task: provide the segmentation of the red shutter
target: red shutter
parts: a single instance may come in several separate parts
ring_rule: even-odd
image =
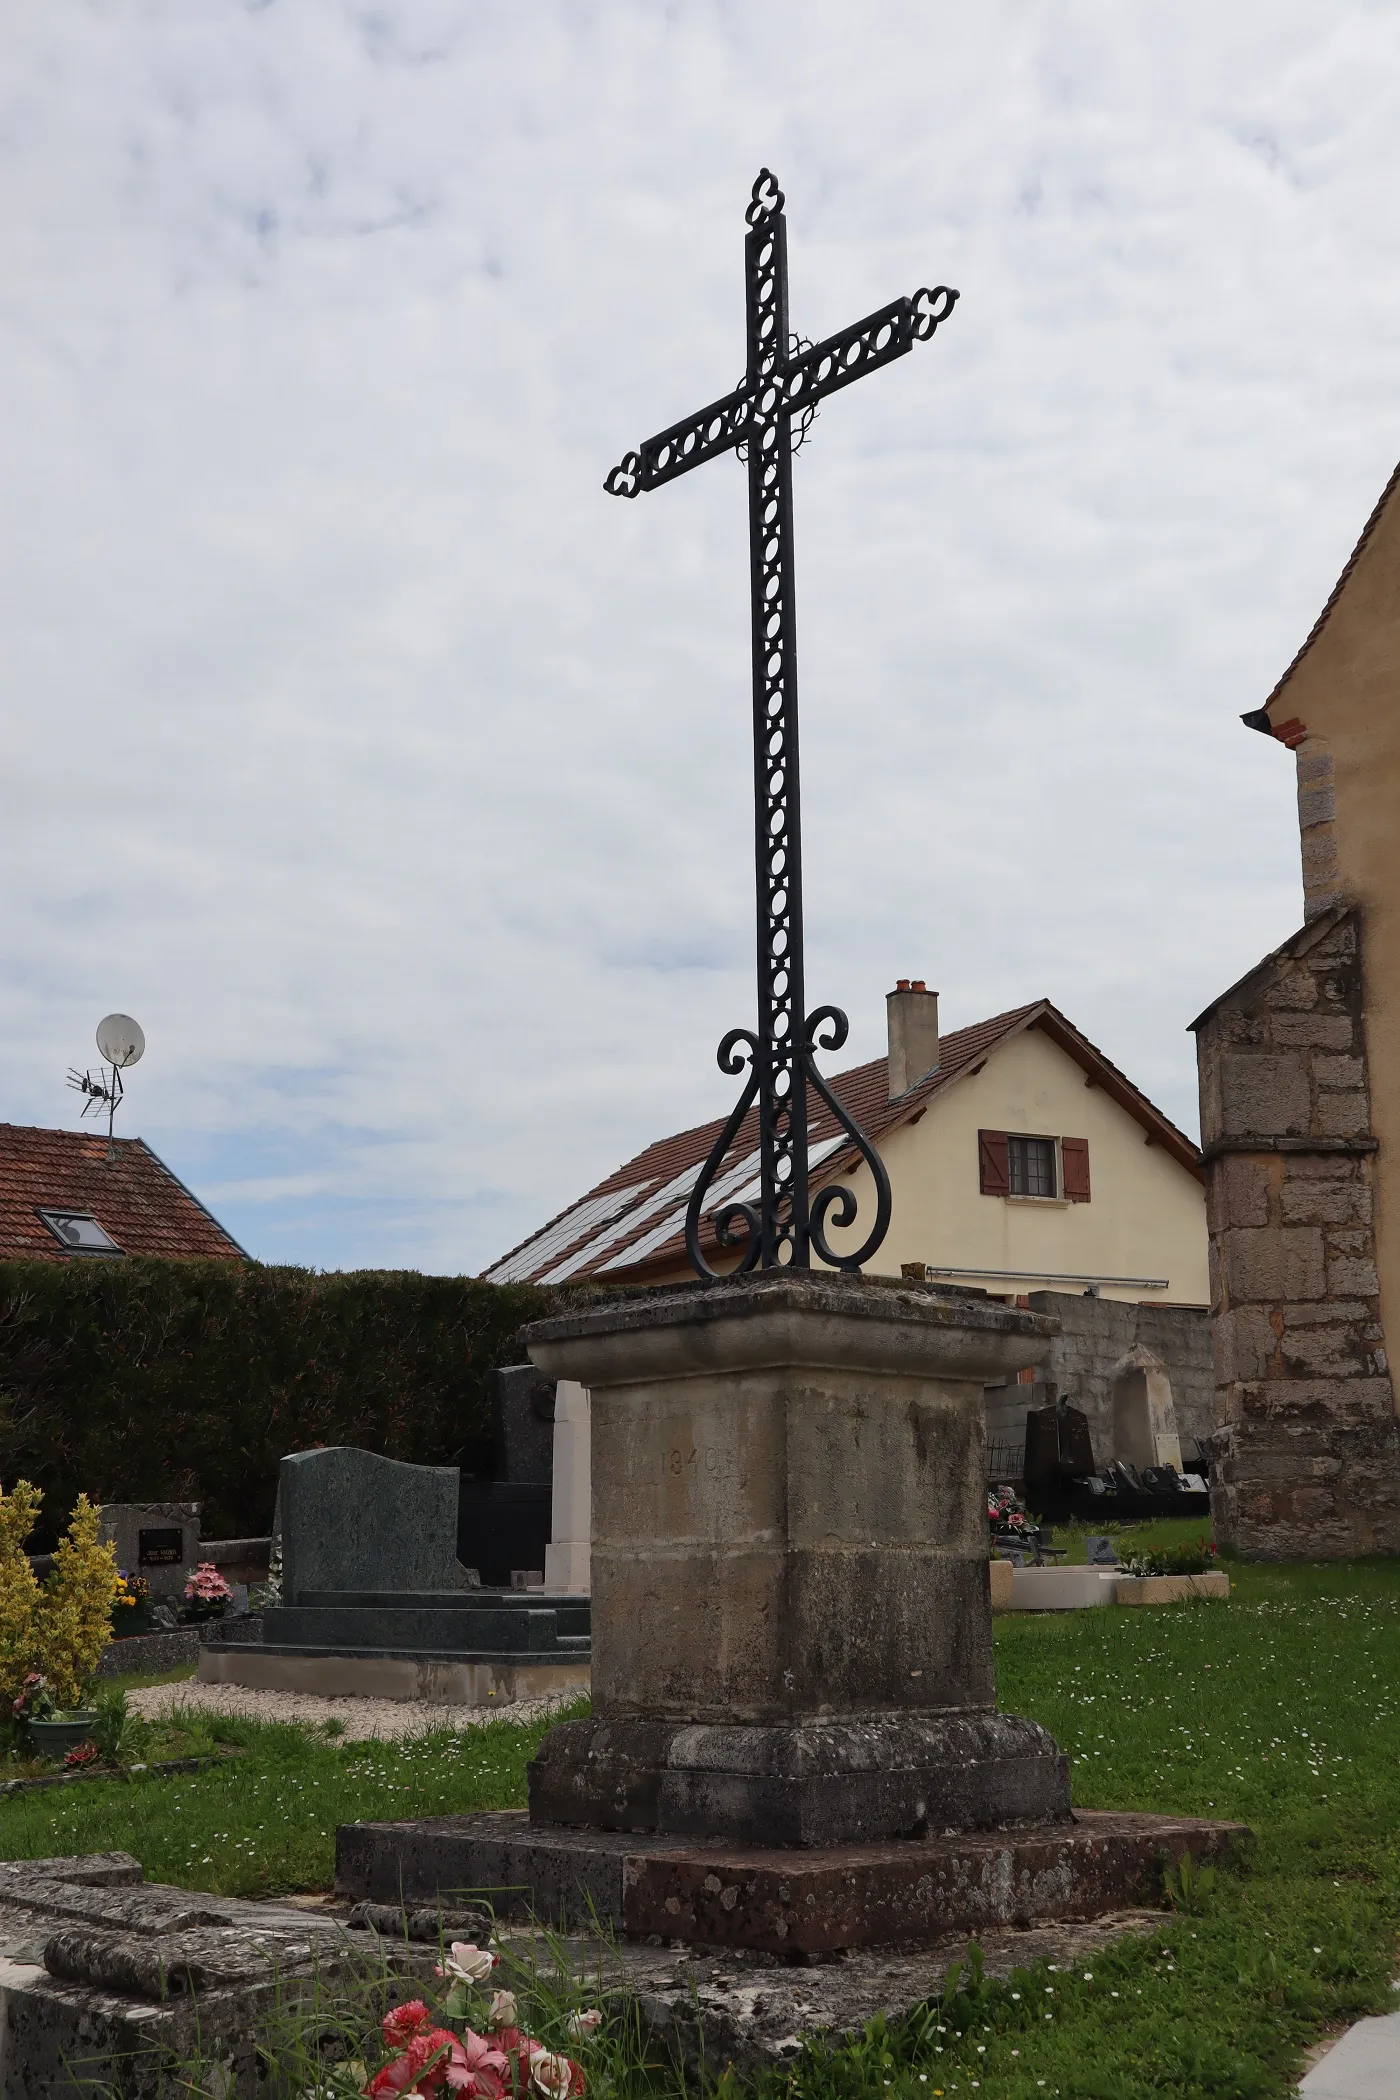
[[[978,1145],[981,1194],[1004,1196],[1010,1193],[1008,1143],[1007,1133],[1000,1131],[978,1130]]]
[[[1064,1197],[1073,1202],[1089,1202],[1091,1193],[1090,1180],[1089,1151],[1087,1139],[1064,1137],[1061,1141]]]

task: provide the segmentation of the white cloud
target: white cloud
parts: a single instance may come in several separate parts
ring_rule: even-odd
[[[606,499],[601,476],[630,444],[733,383],[742,368],[742,207],[761,161],[788,192],[795,328],[816,337],[901,291],[946,278],[964,297],[935,342],[827,404],[796,470],[810,998],[848,1006],[854,1055],[875,1055],[895,974],[937,982],[949,1026],[1046,992],[1179,1120],[1195,1127],[1190,1016],[1301,918],[1290,760],[1241,728],[1304,636],[1400,449],[1396,191],[1400,20],[1392,10],[954,6],[447,0],[52,4],[10,24],[0,75],[0,599],[8,676],[0,828],[9,1119],[68,1122],[62,1077],[109,1006],[137,1013],[150,1039],[127,1116],[262,1255],[477,1269],[651,1137],[729,1106],[713,1043],[753,1010],[744,477],[728,460],[631,505]]]

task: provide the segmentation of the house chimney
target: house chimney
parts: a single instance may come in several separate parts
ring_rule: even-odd
[[[899,979],[895,990],[887,995],[888,1061],[888,1095],[893,1102],[939,1066],[938,994],[929,990],[923,980]]]

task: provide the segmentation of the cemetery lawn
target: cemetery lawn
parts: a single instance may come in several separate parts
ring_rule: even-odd
[[[1400,1913],[1400,1562],[1269,1568],[1229,1564],[1235,1590],[1228,1602],[999,1617],[996,1627],[998,1702],[1046,1724],[1070,1756],[1076,1802],[1087,1807],[1172,1811],[1248,1821],[1258,1835],[1247,1869],[1184,1892],[1156,1930],[1096,1959],[1089,1973],[1032,1972],[958,1996],[946,2010],[842,2049],[810,2044],[789,2073],[760,2082],[797,2100],[971,2100],[1268,2100],[1292,2092],[1308,2043],[1368,2012],[1393,2009]],[[224,1766],[187,1775],[86,1785],[0,1800],[0,1858],[127,1848],[154,1878],[211,1891],[254,1895],[328,1889],[336,1823],[522,1804],[525,1766],[547,1723],[428,1736],[409,1744],[341,1742],[310,1730],[225,1720],[210,1731],[246,1751]],[[677,2090],[668,2078],[613,2077],[598,2060],[590,2100]]]

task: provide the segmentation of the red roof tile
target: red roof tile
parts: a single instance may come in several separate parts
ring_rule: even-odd
[[[39,1208],[91,1213],[124,1254],[183,1258],[244,1259],[244,1251],[141,1139],[118,1139],[109,1164],[107,1139],[95,1133],[0,1124],[0,1259],[70,1260],[95,1258],[69,1253],[37,1214]]]
[[[723,1129],[724,1118],[664,1138],[636,1156],[485,1272],[491,1280],[644,1280],[647,1273],[673,1267],[684,1254],[682,1224],[658,1240],[659,1227],[684,1208],[694,1176]],[[1048,1001],[1042,1000],[941,1037],[939,1068],[894,1101],[888,1099],[888,1065],[883,1057],[829,1078],[831,1090],[873,1142],[919,1113],[927,1103],[1006,1040],[1030,1026],[1040,1027],[1160,1144],[1199,1178],[1202,1174],[1199,1149]],[[845,1139],[812,1167],[811,1188],[816,1189],[857,1163],[856,1149]],[[809,1099],[809,1145],[814,1148],[842,1133],[837,1120],[814,1095]],[[732,1170],[758,1149],[757,1108],[751,1110],[724,1158]],[[701,1247],[717,1253],[708,1216],[701,1230]]]

